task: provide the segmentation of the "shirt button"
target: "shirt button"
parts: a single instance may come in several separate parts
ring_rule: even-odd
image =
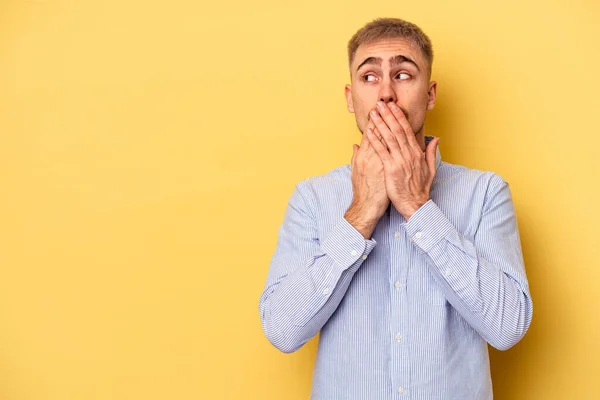
[[[452,271],[450,268],[447,268],[445,272],[446,277],[447,276],[451,275]]]
[[[397,281],[395,284],[396,289],[400,290],[398,289],[400,289],[402,284],[400,283],[402,282]]]
[[[415,236],[417,239],[421,238],[423,234],[421,233],[423,232],[417,232],[415,235]]]
[[[394,235],[395,238],[399,238],[400,236],[400,232],[395,232]]]
[[[367,255],[365,254],[360,257],[364,260],[366,260],[367,259]]]
[[[404,389],[403,387],[399,387],[398,389],[398,393],[402,394],[404,393]]]
[[[326,295],[330,294],[329,293],[329,289],[327,288],[323,290],[323,294]]]
[[[355,256],[359,253],[355,250],[352,250],[351,253],[352,256]]]
[[[397,341],[400,342],[402,339],[402,335],[399,333],[398,332],[396,336],[395,336]]]

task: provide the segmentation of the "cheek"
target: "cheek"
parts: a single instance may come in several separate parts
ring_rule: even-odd
[[[424,123],[426,114],[424,109],[418,109],[413,112],[410,116],[409,120],[408,120],[411,127],[415,133],[417,129],[421,128],[421,127]]]
[[[365,125],[367,124],[369,120],[369,116],[368,114],[370,110],[370,109],[364,102],[360,101],[357,102],[353,104],[355,104],[355,111],[356,119],[360,121]]]
[[[425,93],[425,96],[420,96],[414,101],[407,105],[408,109],[407,110],[409,115],[408,119],[412,126],[414,124],[421,125],[425,118],[428,100],[428,97]]]
[[[357,111],[360,111],[364,113],[364,111],[366,108],[366,102],[364,98],[360,97],[356,97],[354,101],[355,107]]]
[[[377,99],[377,92],[374,86],[370,88],[363,88],[359,91],[356,91],[353,95],[353,101],[355,105],[355,109],[360,109],[363,113],[367,112],[375,106]]]

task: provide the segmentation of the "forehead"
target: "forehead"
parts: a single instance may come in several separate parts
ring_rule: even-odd
[[[357,49],[352,63],[353,69],[357,66],[364,60],[369,57],[379,57],[383,59],[385,64],[387,64],[389,58],[396,55],[404,55],[414,60],[420,67],[424,65],[424,61],[420,49],[408,40],[400,38],[394,38],[390,39],[383,39],[371,42],[361,44]]]

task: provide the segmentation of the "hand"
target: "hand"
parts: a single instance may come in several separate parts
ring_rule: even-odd
[[[353,144],[353,153],[351,163],[351,177],[353,193],[353,200],[344,217],[362,233],[365,238],[369,238],[377,222],[385,212],[389,206],[390,200],[387,194],[383,167],[383,163],[374,150],[369,141],[364,134],[360,145]],[[374,128],[374,124],[371,121],[367,126],[368,130]]]
[[[373,130],[367,130],[367,138],[383,163],[387,195],[396,209],[407,220],[424,204],[430,199],[431,186],[436,173],[435,162],[436,148],[439,142],[439,138],[433,139],[427,147],[424,155],[406,118],[398,106],[394,103],[386,104],[378,102],[378,110],[371,111],[371,119],[385,144],[379,139]]]

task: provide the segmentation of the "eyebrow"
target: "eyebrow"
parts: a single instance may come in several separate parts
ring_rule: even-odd
[[[397,55],[392,57],[388,60],[391,66],[395,66],[405,62],[412,64],[418,71],[420,71],[419,67],[415,61],[403,55]],[[368,57],[357,67],[357,71],[363,66],[369,64],[382,65],[383,59],[379,57]]]

